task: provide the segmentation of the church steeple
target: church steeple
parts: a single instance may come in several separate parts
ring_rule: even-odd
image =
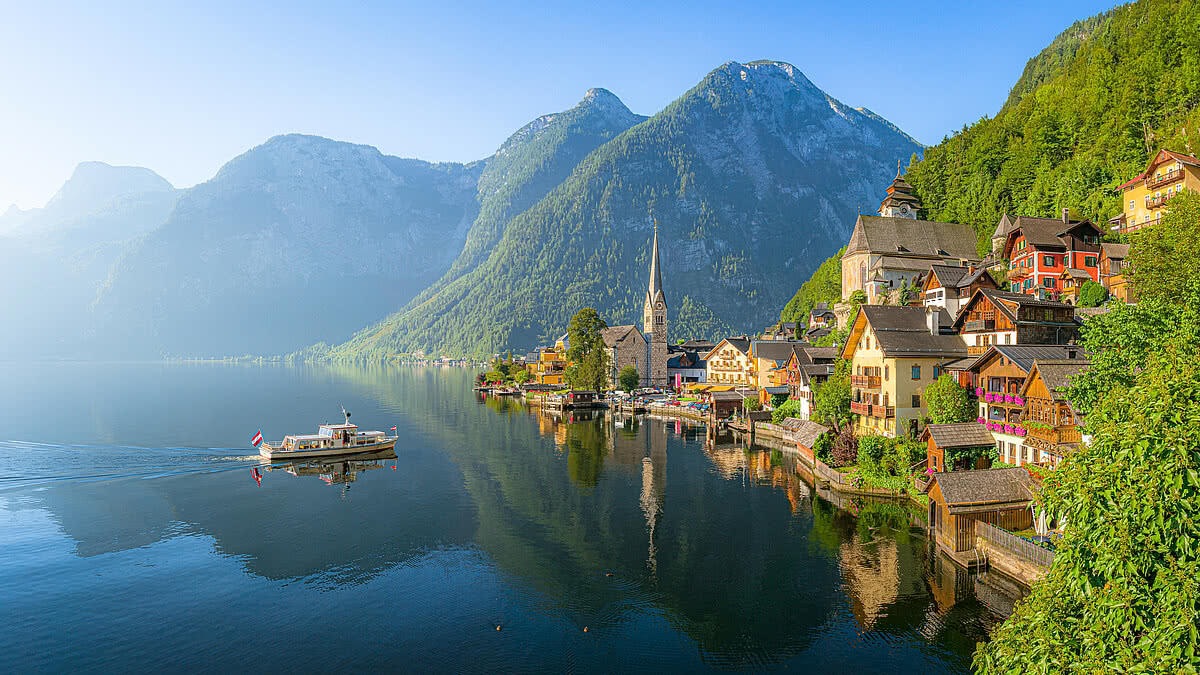
[[[887,195],[882,202],[879,211],[879,215],[887,217],[900,217],[912,219],[916,219],[918,210],[922,207],[916,196],[912,194],[914,188],[902,178],[902,160],[897,161],[897,175],[886,190]]]
[[[660,258],[658,244],[657,223],[655,223],[652,245],[649,284],[644,304],[644,331],[649,337],[651,341],[660,340],[665,342],[665,330],[666,300],[663,290]]]
[[[655,223],[652,250],[649,285],[648,289],[647,300],[651,302],[662,300],[665,307],[665,297],[662,290],[661,268],[660,267],[657,228],[657,223]]]

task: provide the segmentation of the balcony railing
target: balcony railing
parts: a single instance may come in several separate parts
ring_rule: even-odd
[[[1161,186],[1182,178],[1184,172],[1176,170],[1174,171],[1170,171],[1156,178],[1152,177],[1148,177],[1145,182],[1147,189],[1154,189]]]
[[[969,332],[986,331],[990,331],[995,330],[995,319],[982,319],[978,320],[967,321],[965,324],[965,331]]]
[[[893,406],[871,405],[871,416],[878,418],[895,418],[895,407]]]
[[[871,406],[867,403],[863,402],[851,402],[850,409],[852,413],[862,415],[869,415]]]
[[[990,346],[969,345],[967,348],[968,354],[970,356],[976,356],[984,353],[988,350]]]
[[[1010,269],[1008,273],[1008,279],[1014,281],[1024,279],[1032,273],[1033,269],[1032,267],[1018,266],[1017,267]]]
[[[1055,446],[1065,443],[1078,443],[1081,439],[1081,435],[1078,427],[1073,425],[1067,426],[1060,426],[1049,428],[1042,428],[1034,426],[1028,429],[1028,437],[1040,441],[1051,446]]]
[[[881,386],[881,378],[878,376],[862,375],[851,375],[851,383],[852,387],[863,389],[879,389]]]

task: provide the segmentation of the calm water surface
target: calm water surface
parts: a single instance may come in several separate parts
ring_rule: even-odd
[[[0,672],[218,670],[594,671],[795,670],[822,672],[963,672],[975,645],[1010,609],[1017,591],[998,578],[969,576],[933,552],[902,505],[844,501],[816,492],[791,454],[752,447],[671,421],[553,418],[527,410],[514,400],[479,400],[465,370],[210,364],[0,364],[0,596]],[[339,419],[341,403],[365,429],[400,428],[396,459],[273,467],[262,466],[247,442],[258,428],[271,440]]]

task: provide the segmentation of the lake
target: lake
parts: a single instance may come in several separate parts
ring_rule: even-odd
[[[438,672],[784,670],[866,672],[966,672],[975,646],[1010,610],[1016,595],[1001,578],[968,574],[934,551],[903,504],[825,499],[815,491],[791,452],[744,446],[734,437],[711,437],[703,427],[650,419],[617,422],[603,415],[548,417],[509,399],[485,400],[471,390],[472,373],[463,369],[211,363],[0,363],[0,562],[0,672],[57,671],[397,670]],[[269,466],[261,464],[249,441],[258,429],[270,440],[340,420],[342,404],[364,429],[400,428],[394,459]]]

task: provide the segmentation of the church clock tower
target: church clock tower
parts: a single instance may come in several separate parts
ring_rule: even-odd
[[[902,162],[897,161],[897,174],[890,186],[886,189],[887,195],[882,202],[879,211],[879,216],[915,219],[921,206],[920,202],[913,193],[913,187],[902,178]]]
[[[668,386],[667,368],[666,301],[662,286],[660,261],[658,245],[657,224],[655,224],[648,290],[645,298],[643,316],[647,347],[647,357],[645,361],[648,372],[641,373],[643,383],[648,386],[664,387]]]

